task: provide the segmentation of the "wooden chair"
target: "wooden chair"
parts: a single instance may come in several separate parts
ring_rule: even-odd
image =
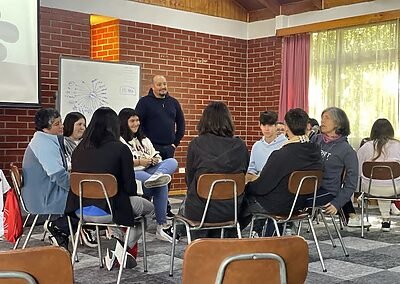
[[[194,230],[217,229],[221,229],[221,238],[223,237],[225,228],[236,228],[238,236],[241,239],[241,233],[240,226],[238,222],[238,196],[243,193],[245,184],[245,177],[244,173],[237,173],[235,174],[204,174],[200,176],[197,182],[197,193],[199,197],[205,199],[206,202],[201,221],[191,220],[179,214],[175,215],[172,223],[173,227],[173,234],[172,249],[170,263],[170,276],[173,276],[173,268],[175,251],[176,235],[176,228],[178,221],[184,224],[186,229],[188,245],[191,243],[191,236],[190,232]],[[205,222],[207,216],[209,204],[219,200],[232,200],[233,204],[233,220],[225,222],[213,223]]]
[[[70,255],[65,249],[60,247],[47,246],[45,247],[41,247],[13,250],[0,252],[0,284],[29,283],[50,284],[59,283],[72,284],[74,281],[73,270],[70,259]],[[17,280],[15,279],[23,279],[26,281]]]
[[[265,228],[269,220],[272,220],[274,224],[276,235],[280,237],[280,233],[278,224],[284,224],[283,233],[285,233],[287,221],[299,221],[299,225],[297,234],[300,234],[302,220],[307,220],[313,237],[320,260],[323,271],[326,272],[327,270],[325,266],[323,258],[313,224],[313,220],[316,215],[320,215],[323,220],[334,247],[336,246],[330,233],[321,208],[315,206],[316,198],[316,194],[322,180],[322,170],[311,170],[305,171],[295,171],[290,175],[288,185],[288,190],[295,195],[295,197],[290,211],[288,215],[284,215],[260,213],[254,214],[250,225],[250,233],[252,232],[255,219],[266,219],[267,221],[264,227],[263,234],[265,233]],[[295,211],[296,203],[299,195],[312,195],[313,197],[312,207],[303,209],[299,211]],[[334,220],[333,216],[331,216],[337,233],[343,249],[346,256],[349,256],[338,228]]]
[[[249,239],[199,239],[194,241],[186,248],[184,256],[182,275],[182,284],[235,283],[250,283],[254,284],[269,283],[284,283],[297,284],[304,283],[306,279],[308,270],[308,246],[306,241],[302,237],[295,236]]]
[[[368,208],[369,200],[387,200],[393,201],[400,200],[400,192],[397,191],[395,180],[396,178],[400,177],[400,163],[396,162],[387,162],[369,161],[365,161],[362,166],[362,170],[363,176],[369,178],[368,191],[361,193],[361,237],[364,238],[364,214],[365,214],[368,222]],[[393,196],[389,197],[382,196],[376,195],[370,195],[371,187],[374,180],[385,180],[392,181],[393,189]],[[369,230],[369,228],[366,229]]]
[[[27,245],[29,241],[32,234],[34,228],[35,228],[38,218],[41,214],[34,214],[30,213],[28,209],[26,207],[23,199],[22,196],[21,190],[23,181],[22,175],[19,170],[17,166],[14,165],[14,163],[10,163],[10,174],[13,186],[18,196],[22,208],[27,214],[23,224],[23,229],[25,228],[27,224],[30,217],[34,216],[32,223],[27,235],[26,236],[25,241],[22,247],[23,250]],[[14,245],[13,249],[17,249],[22,236],[21,237],[17,239],[16,243]],[[42,241],[44,240],[46,233],[46,231],[44,231],[42,239]],[[48,220],[50,220],[51,216],[51,214],[45,214],[43,215],[48,215]]]
[[[91,225],[96,227],[96,233],[98,244],[99,265],[103,268],[103,264],[101,252],[101,245],[99,227],[116,227],[126,229],[124,244],[124,252],[127,250],[128,240],[131,229],[131,227],[115,224],[113,221],[113,216],[111,207],[110,198],[114,197],[117,193],[118,187],[116,178],[110,174],[84,173],[72,172],[70,178],[71,189],[73,193],[79,197],[80,206],[76,213],[79,218],[78,228],[77,230],[78,234],[81,233],[82,226],[87,225]],[[88,199],[103,199],[107,204],[110,214],[99,216],[94,216],[84,215],[83,198]],[[138,223],[141,222],[142,234],[144,272],[147,272],[147,260],[145,234],[145,218],[141,216],[135,219]],[[72,264],[75,263],[79,238],[75,238],[72,257]],[[120,283],[122,272],[124,265],[120,265],[117,282]],[[126,254],[125,252],[121,263],[125,263],[126,258]]]

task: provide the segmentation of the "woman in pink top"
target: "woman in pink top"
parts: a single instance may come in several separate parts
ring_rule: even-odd
[[[392,124],[386,119],[377,119],[373,124],[370,135],[370,141],[366,142],[357,152],[359,163],[361,179],[361,191],[368,192],[369,178],[362,176],[362,166],[365,161],[391,161],[400,162],[400,142],[394,138],[394,130]],[[392,182],[389,180],[374,180],[372,184],[370,194],[389,197],[394,195]],[[382,217],[382,231],[386,232],[390,231],[390,215],[391,201],[383,200],[378,200],[379,209]],[[400,178],[396,178],[395,181],[397,191],[400,192]]]

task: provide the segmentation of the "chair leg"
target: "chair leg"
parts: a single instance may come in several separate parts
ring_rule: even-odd
[[[126,231],[124,243],[123,252],[123,256],[122,261],[120,264],[117,281],[117,284],[119,284],[121,280],[122,275],[122,271],[126,263],[127,253],[128,241],[131,229],[131,227],[128,227]]]
[[[220,238],[223,239],[224,237],[224,228],[221,228],[221,234]]]
[[[361,238],[364,238],[364,208],[365,210],[364,205],[365,207],[364,200],[364,194],[362,191],[361,196]]]
[[[23,231],[24,229],[25,228],[29,218],[31,215],[29,212],[25,219],[23,225]],[[22,237],[22,234],[16,241],[16,243],[14,245],[13,250],[17,249],[20,241]]]
[[[302,225],[303,221],[304,220],[300,220],[299,223],[297,233],[298,237],[300,234]]]
[[[236,225],[238,238],[241,239],[242,238],[240,225],[238,222]]]
[[[27,244],[30,239],[31,235],[36,224],[37,220],[39,216],[39,214],[37,214],[34,219],[30,229],[24,243],[22,247],[22,249],[26,248]]]
[[[327,222],[323,213],[319,210],[319,214],[321,217],[323,221],[325,227],[327,231],[329,237],[331,241],[333,247],[336,248],[336,244],[333,238],[329,228]]]
[[[101,244],[100,239],[99,226],[96,225],[96,235],[98,246],[97,244],[98,249],[99,263],[99,267],[102,268],[104,267],[103,262],[101,251]]]
[[[173,275],[174,258],[175,254],[176,236],[177,236],[176,227],[176,220],[174,217],[172,221],[173,230],[172,247],[171,251],[170,266],[169,276],[172,277]]]
[[[349,256],[348,252],[341,235],[337,225],[334,219],[334,217],[335,216],[331,215],[332,222],[336,231],[338,237],[342,247],[344,253],[347,258]]]
[[[69,216],[67,216],[68,225],[70,234],[72,249],[74,246],[74,234],[72,226],[71,220]],[[79,262],[78,255],[76,255],[76,257],[75,262]],[[78,239],[78,232],[76,236]]]
[[[278,225],[277,221],[274,219],[273,218],[273,222],[275,227],[276,234],[278,237],[281,236]]]
[[[48,231],[44,230],[43,235],[41,241],[44,241],[46,236],[47,232]],[[50,214],[49,213],[47,220],[48,221],[50,221],[52,215]]]
[[[312,233],[315,243],[320,260],[323,271],[323,272],[327,272],[327,270],[325,266],[321,251],[319,245],[319,244],[314,228],[312,224],[312,221],[310,217],[308,217],[308,219],[309,227]]]
[[[266,231],[268,224],[269,218],[266,218],[264,225],[262,230],[261,237],[265,237]]]
[[[72,265],[74,265],[77,254],[77,249],[79,240],[79,236],[75,237],[73,249],[72,258]],[[80,221],[78,224],[77,230],[77,234],[78,236],[80,234],[82,226],[82,224]]]
[[[143,217],[141,221],[142,233],[142,237],[143,255],[143,262],[144,272],[146,272],[148,271],[147,264],[147,258],[146,241],[146,235],[145,222],[145,218]]]
[[[249,238],[253,237],[252,236],[252,234],[254,226],[254,222],[256,218],[255,215],[252,215],[252,217],[250,225]]]

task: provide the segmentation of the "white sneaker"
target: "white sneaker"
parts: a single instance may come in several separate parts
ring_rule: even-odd
[[[353,218],[349,218],[347,225],[349,227],[361,227],[361,221],[360,216],[357,215],[357,216]],[[364,220],[364,227],[369,227],[372,225],[366,220]]]
[[[166,227],[165,227],[162,225],[157,225],[156,236],[156,238],[163,241],[167,241],[171,243],[172,243],[173,239],[173,233],[172,226]],[[178,240],[177,238],[176,243]]]
[[[162,186],[166,185],[171,181],[171,177],[169,174],[155,173],[152,176],[144,182],[144,186],[147,188],[161,187]]]
[[[400,215],[400,211],[395,204],[396,203],[391,203],[390,213],[393,215]]]

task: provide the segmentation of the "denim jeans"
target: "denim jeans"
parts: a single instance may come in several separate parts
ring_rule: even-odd
[[[145,196],[152,196],[155,209],[156,222],[160,225],[166,223],[167,202],[168,198],[168,185],[152,188],[146,188],[143,183],[145,181],[153,174],[156,172],[159,172],[164,174],[168,174],[172,175],[176,170],[178,166],[177,161],[173,158],[169,158],[162,161],[156,165],[150,167],[142,170],[135,171],[135,178],[142,182],[143,192]]]

